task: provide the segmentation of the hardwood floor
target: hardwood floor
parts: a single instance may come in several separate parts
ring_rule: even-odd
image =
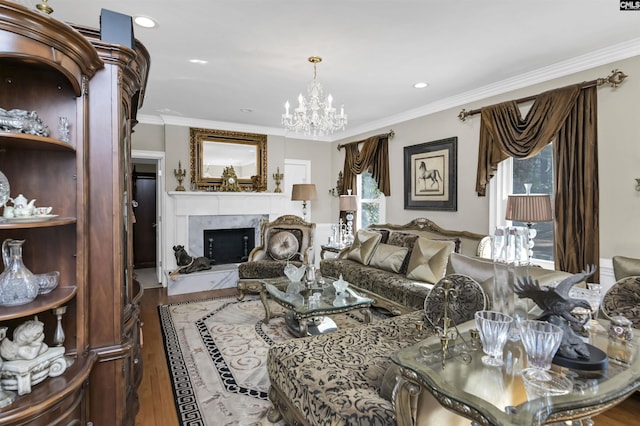
[[[138,390],[140,403],[140,408],[135,422],[135,426],[165,426],[178,425],[173,394],[170,382],[157,309],[158,305],[212,297],[219,297],[236,294],[236,289],[229,289],[167,297],[165,288],[145,289],[141,304],[141,312],[143,324],[144,340],[142,349],[144,374],[142,382]],[[597,426],[621,426],[640,425],[640,393],[636,392],[628,399],[616,407],[598,416],[593,419]]]

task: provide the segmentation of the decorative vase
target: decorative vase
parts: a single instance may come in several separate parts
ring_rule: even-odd
[[[38,294],[38,284],[36,276],[24,265],[22,257],[22,247],[24,240],[5,239],[2,246],[3,258],[5,269],[0,276],[0,306],[15,306],[25,304],[34,300]]]

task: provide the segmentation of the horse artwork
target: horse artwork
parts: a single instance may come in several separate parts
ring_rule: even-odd
[[[404,192],[405,209],[449,210],[456,211],[457,207],[457,137],[409,146],[404,148]]]
[[[175,245],[173,248],[177,263],[178,269],[171,274],[177,273],[186,274],[204,270],[208,270],[211,269],[211,263],[209,258],[203,256],[201,257],[193,257],[189,255],[182,245]]]
[[[421,161],[419,167],[419,172],[418,181],[422,180],[425,188],[419,191],[423,192],[433,190],[440,190],[440,185],[443,181],[442,177],[438,169],[427,169],[425,161]],[[427,180],[431,181],[429,189],[427,187]]]

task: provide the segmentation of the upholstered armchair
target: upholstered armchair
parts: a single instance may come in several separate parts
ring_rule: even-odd
[[[250,253],[247,261],[240,264],[238,273],[240,279],[272,278],[284,276],[284,268],[289,261],[297,266],[313,261],[312,257],[313,241],[316,224],[307,222],[295,215],[284,215],[271,222],[262,222],[260,236],[260,245],[255,247]]]

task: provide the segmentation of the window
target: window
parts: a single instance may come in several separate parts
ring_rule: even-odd
[[[524,183],[532,183],[531,193],[550,194],[553,203],[554,194],[553,193],[554,183],[553,144],[548,144],[542,151],[532,158],[524,159],[509,158],[498,165],[498,170],[490,185],[490,202],[492,207],[491,218],[491,230],[498,226],[503,226],[507,225],[505,218],[506,201],[509,194],[525,194]],[[544,266],[546,262],[553,262],[554,258],[553,251],[553,222],[538,222],[532,226],[537,232],[534,242],[533,253],[533,259],[538,263]],[[526,226],[526,224],[519,222],[513,222],[513,226]]]
[[[385,223],[385,217],[386,197],[379,191],[377,183],[373,178],[371,172],[366,172],[357,176],[357,194],[358,208],[357,229],[362,229],[367,227],[372,224],[376,224]]]

